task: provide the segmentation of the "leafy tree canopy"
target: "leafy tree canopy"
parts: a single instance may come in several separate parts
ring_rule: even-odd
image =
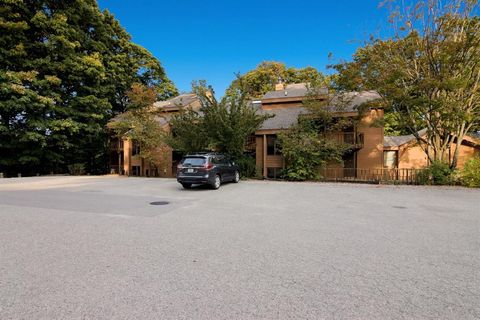
[[[173,130],[171,144],[174,148],[187,153],[190,152],[209,150],[227,153],[237,159],[243,155],[247,138],[255,132],[268,117],[264,115],[259,114],[257,109],[252,106],[246,96],[245,91],[239,90],[230,90],[228,94],[219,101],[214,97],[212,88],[207,86],[206,82],[202,81],[198,83],[194,83],[193,92],[197,94],[201,101],[202,106],[199,112],[192,110],[185,110],[178,115],[172,118],[171,123]]]
[[[166,118],[166,114],[160,110],[155,109],[153,105],[157,98],[156,97],[155,89],[138,83],[131,86],[133,87],[126,94],[128,98],[127,111],[119,115],[108,124],[109,129],[113,130],[119,139],[129,138],[139,147],[140,151],[139,155],[144,159],[158,168],[163,167],[166,162],[164,148],[166,145],[167,130],[161,123],[161,118]]]
[[[101,12],[95,0],[40,1],[3,0],[0,7],[0,155],[0,172],[14,173],[19,172],[28,173],[58,171],[65,171],[67,164],[84,163],[88,172],[95,173],[105,171],[106,132],[105,125],[112,116],[126,110],[128,101],[125,92],[138,82],[153,88],[161,100],[177,94],[177,90],[167,77],[161,65],[148,51],[132,42],[128,34],[108,11]]]
[[[312,67],[300,68],[300,69],[288,67],[283,63],[279,62],[263,62],[257,66],[257,68],[242,75],[238,75],[227,90],[227,95],[230,95],[239,89],[243,90],[246,97],[252,99],[261,97],[267,92],[275,89],[275,84],[281,81],[286,84],[295,83],[302,83],[321,82],[326,79],[323,74]]]
[[[422,0],[414,8],[401,8],[392,12],[392,30],[394,35],[388,39],[372,38],[370,42],[356,52],[352,62],[343,63],[336,66],[338,72],[337,85],[343,89],[364,90],[378,90],[394,123],[393,131],[407,131],[415,136],[432,163],[436,161],[447,162],[451,168],[456,167],[459,151],[459,143],[454,146],[455,142],[462,142],[465,136],[479,126],[480,120],[480,19],[476,14],[478,10],[478,1],[468,0],[453,0],[445,3],[433,0]],[[417,132],[427,127],[426,137],[419,136]],[[449,156],[452,149],[454,156]]]

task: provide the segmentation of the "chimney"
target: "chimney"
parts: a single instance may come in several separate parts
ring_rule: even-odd
[[[281,91],[285,89],[285,86],[281,77],[279,77],[276,85],[275,86],[275,91]]]
[[[205,91],[205,96],[210,99],[214,98],[213,97],[213,93],[211,89],[209,89]]]

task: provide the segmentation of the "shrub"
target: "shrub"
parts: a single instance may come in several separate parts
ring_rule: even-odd
[[[455,174],[455,170],[450,168],[448,164],[444,162],[438,161],[434,161],[429,167],[422,170],[417,174],[417,183],[425,185],[449,185],[454,184],[455,179],[454,178]]]
[[[85,165],[81,163],[76,163],[68,166],[68,170],[71,175],[81,175],[85,174]]]
[[[242,177],[255,177],[256,175],[256,159],[253,157],[245,155],[239,158],[235,161],[239,168]]]
[[[283,177],[288,180],[298,181],[311,180],[317,180],[321,178],[319,168],[325,165],[329,162],[341,162],[342,155],[346,150],[346,146],[337,142],[337,141],[321,137],[316,130],[298,125],[290,130],[279,134],[278,136],[281,149],[286,161],[286,167],[283,172]]]
[[[476,157],[471,159],[466,163],[464,168],[463,169],[460,173],[460,178],[462,185],[469,187],[473,187],[480,188],[480,157]]]

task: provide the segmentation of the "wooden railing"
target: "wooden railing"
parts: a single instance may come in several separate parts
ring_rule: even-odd
[[[320,173],[324,181],[350,181],[367,182],[378,183],[382,182],[389,183],[414,184],[418,184],[418,174],[422,169],[391,169],[387,168],[379,169],[343,168],[322,168]]]
[[[352,145],[355,148],[359,149],[363,148],[364,144],[364,134],[362,133],[350,132],[336,132],[332,133],[328,133],[324,134],[325,138],[334,140],[338,142]]]
[[[119,151],[123,150],[124,146],[124,144],[123,140],[117,141],[119,140],[109,140],[108,143],[108,147],[110,150],[114,150]]]

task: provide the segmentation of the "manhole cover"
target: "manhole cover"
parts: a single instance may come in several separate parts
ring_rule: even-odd
[[[167,201],[157,201],[153,202],[150,202],[150,205],[167,205],[170,203]]]
[[[400,209],[405,209],[408,207],[402,206],[393,206],[393,208]]]

